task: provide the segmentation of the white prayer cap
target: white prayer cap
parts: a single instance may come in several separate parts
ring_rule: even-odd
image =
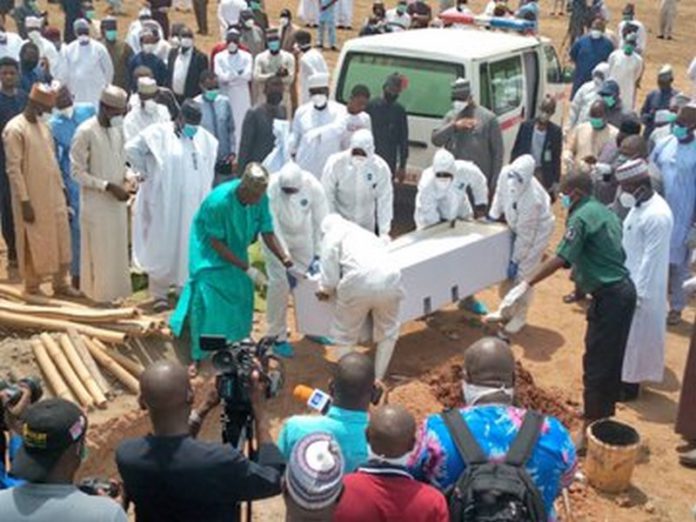
[[[630,160],[622,164],[616,169],[615,174],[617,181],[621,182],[631,180],[635,180],[643,178],[649,178],[649,171],[647,162],[641,158]]]
[[[25,27],[28,29],[38,28],[39,30],[43,25],[43,18],[39,17],[32,16],[28,16],[25,20]]]
[[[143,94],[156,94],[158,89],[157,84],[155,80],[149,77],[139,77],[137,83],[137,87],[138,93]]]
[[[454,175],[456,167],[456,159],[450,152],[443,148],[439,148],[436,152],[433,159],[433,171],[435,174],[442,173],[448,173]]]
[[[315,73],[309,77],[308,82],[308,89],[323,88],[329,88],[329,73]]]
[[[673,69],[671,65],[672,64],[664,64],[660,69],[658,73],[658,76],[666,76],[673,77]]]

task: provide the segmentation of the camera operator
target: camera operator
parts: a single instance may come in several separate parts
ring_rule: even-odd
[[[201,411],[190,412],[194,397],[186,369],[176,362],[158,361],[147,368],[140,377],[141,407],[148,410],[154,434],[125,441],[117,449],[116,460],[125,488],[125,508],[131,500],[135,504],[136,522],[174,520],[182,522],[188,521],[227,522],[237,520],[237,504],[242,501],[261,499],[279,494],[284,462],[282,455],[270,436],[269,421],[264,405],[265,389],[256,374],[252,375],[251,403],[255,414],[255,431],[259,448],[257,462],[251,461],[229,444],[197,441],[190,433],[189,423],[191,417],[195,435],[206,415],[220,402],[216,390],[210,391]]]
[[[74,478],[85,455],[85,442],[88,423],[86,417],[76,405],[63,399],[54,398],[40,401],[30,406],[24,414],[22,445],[13,461],[12,474],[26,481],[26,483],[0,493],[0,521],[55,522],[59,521],[82,522],[127,522],[127,516],[117,502],[110,499],[84,494],[74,484]]]
[[[0,390],[0,490],[12,487],[24,482],[8,475],[10,465],[21,445],[22,422],[22,415],[32,402],[32,390],[28,382],[20,381],[14,389],[10,387]],[[15,399],[15,389],[20,393],[19,398]]]

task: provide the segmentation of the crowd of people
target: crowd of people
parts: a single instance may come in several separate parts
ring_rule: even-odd
[[[131,271],[145,272],[154,311],[172,311],[169,321],[176,337],[190,336],[192,367],[163,361],[150,365],[142,375],[140,403],[149,412],[153,434],[121,443],[115,456],[123,484],[122,504],[81,494],[73,484],[84,453],[88,419],[76,406],[57,398],[29,404],[26,386],[20,404],[5,408],[5,425],[15,435],[3,484],[15,487],[0,494],[1,520],[122,520],[133,503],[137,520],[230,520],[240,503],[282,494],[289,521],[446,520],[466,506],[502,510],[498,502],[476,496],[474,484],[489,471],[477,469],[487,461],[514,468],[526,494],[512,500],[534,520],[554,520],[554,500],[574,477],[578,456],[585,452],[584,428],[574,441],[559,420],[515,407],[515,361],[507,341],[486,337],[466,349],[462,385],[463,409],[429,416],[418,430],[411,412],[378,400],[399,335],[399,306],[405,294],[399,269],[388,261],[394,211],[394,185],[405,181],[409,151],[409,118],[399,99],[409,80],[396,71],[384,78],[380,94],[357,82],[344,106],[332,99],[330,76],[321,48],[336,48],[336,28],[353,28],[352,0],[301,1],[298,16],[319,34],[314,47],[311,32],[294,25],[291,11],[283,9],[274,28],[260,1],[222,0],[217,8],[221,40],[208,55],[198,48],[191,27],[169,21],[169,0],[151,0],[120,38],[116,16],[97,21],[93,4],[64,2],[64,38],[31,0],[13,11],[18,32],[0,30],[0,215],[9,268],[17,269],[26,293],[37,294],[48,279],[55,295],[111,306],[132,295]],[[514,238],[500,308],[493,314],[473,295],[461,299],[459,307],[502,323],[502,338],[524,329],[535,286],[561,268],[569,268],[576,289],[563,299],[568,304],[590,297],[583,363],[583,425],[614,415],[617,402],[638,399],[642,384],[663,381],[666,326],[679,324],[695,281],[689,272],[696,243],[696,106],[688,89],[677,89],[671,65],[660,67],[656,86],[637,110],[648,37],[633,4],[627,4],[615,34],[606,30],[609,14],[602,1],[572,0],[569,21],[569,56],[575,65],[570,113],[565,129],[553,122],[557,100],[548,94],[520,127],[508,158],[496,114],[476,100],[471,80],[460,77],[450,85],[451,108],[431,133],[436,153],[418,180],[414,219],[418,230],[459,219],[506,223]],[[200,338],[219,335],[234,343],[252,335],[255,289],[267,289],[266,329],[276,357],[293,357],[287,318],[291,289],[309,276],[318,280],[317,299],[336,303],[329,337],[311,339],[326,346],[336,364],[329,388],[333,401],[324,414],[286,418],[276,443],[270,435],[264,383],[254,375],[250,389],[258,450],[254,461],[226,445],[195,439],[206,417],[221,401],[214,386],[196,409],[190,379],[206,356]],[[425,0],[401,1],[388,10],[378,1],[361,35],[442,25]],[[696,340],[692,341],[676,429],[688,443],[680,462],[696,466],[696,426],[694,413]],[[540,7],[530,0],[514,11],[504,1],[490,1],[485,14],[537,21]],[[554,201],[567,213],[564,236],[552,256],[546,256],[555,226]],[[362,340],[367,318],[376,348],[374,359],[352,349]],[[661,36],[671,40],[676,6],[664,0]],[[193,0],[199,34],[207,33],[207,0]],[[439,4],[439,11],[470,12],[465,0]],[[250,258],[249,247],[259,241],[265,269]],[[108,8],[117,15],[123,6],[113,0]]]

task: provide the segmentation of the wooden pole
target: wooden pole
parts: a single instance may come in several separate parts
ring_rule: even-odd
[[[51,336],[46,333],[42,333],[39,338],[46,348],[49,355],[59,370],[68,385],[75,395],[82,406],[89,409],[94,405],[94,401],[89,393],[82,383],[73,369],[70,365],[65,355]]]
[[[82,338],[74,328],[68,329],[68,335],[78,354],[104,395],[108,398],[112,398],[114,396],[110,386],[85,345]]]
[[[31,339],[31,345],[38,365],[56,397],[62,398],[72,402],[76,402],[74,397],[63,380],[53,362],[49,356],[43,343],[38,339]]]
[[[121,353],[115,349],[109,349],[100,341],[95,338],[92,340],[96,346],[104,351],[120,365],[122,366],[138,379],[144,370],[144,367],[138,362]]]
[[[84,342],[94,359],[115,377],[131,392],[135,394],[139,394],[139,384],[138,380],[120,365],[104,351],[93,343],[91,339],[83,337]]]
[[[105,309],[77,308],[42,306],[12,302],[0,297],[0,309],[8,312],[24,314],[40,317],[68,320],[87,323],[108,323],[123,320],[134,320],[137,316],[137,311],[133,308],[126,308],[109,310]]]
[[[28,294],[17,288],[10,285],[0,284],[0,294],[21,301],[32,304],[43,306],[63,307],[82,308],[88,308],[87,306],[79,303],[57,299],[45,296]]]
[[[33,329],[41,331],[66,331],[71,328],[73,328],[80,333],[89,336],[96,337],[105,342],[119,344],[125,342],[127,337],[125,333],[112,331],[104,329],[63,320],[35,317],[4,311],[0,311],[0,323],[5,324],[11,327]]]
[[[78,354],[69,337],[66,333],[60,336],[60,346],[77,375],[93,399],[96,406],[101,409],[106,408],[106,398]]]

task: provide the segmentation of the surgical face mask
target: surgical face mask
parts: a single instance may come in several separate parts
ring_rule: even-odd
[[[285,27],[289,25],[290,21],[289,18],[285,17],[280,17],[279,20],[279,24],[281,27]]]
[[[110,126],[114,128],[119,128],[123,126],[124,119],[124,115],[118,115],[110,118]]]
[[[219,94],[219,90],[217,89],[210,89],[204,92],[204,98],[210,102],[214,102],[217,98]]]
[[[407,6],[403,5],[404,4],[400,4],[396,6],[396,12],[400,15],[401,15],[405,14],[407,10]]]
[[[71,104],[71,106],[63,108],[64,109],[57,109],[57,112],[64,117],[68,119],[72,119],[74,112],[74,108]]]
[[[150,43],[146,44],[142,44],[141,48],[144,53],[153,54],[157,45]]]
[[[313,104],[313,106],[317,109],[322,109],[327,105],[328,101],[328,96],[325,94],[314,94],[311,96],[311,100]]]
[[[85,13],[85,18],[88,20],[93,20],[95,16],[95,11],[93,10],[87,10]]]
[[[41,39],[41,35],[39,31],[35,29],[28,32],[28,37],[33,43],[38,44],[38,43]]]
[[[105,33],[105,39],[109,42],[115,42],[117,38],[118,34],[117,30],[106,30]]]
[[[467,108],[469,104],[469,102],[468,101],[458,100],[453,100],[452,104],[453,108],[456,112],[460,112]]]
[[[502,392],[512,401],[514,394],[514,390],[505,386],[495,387],[477,385],[469,383],[463,380],[462,383],[462,390],[464,399],[467,406],[474,406],[484,397]]]
[[[623,48],[624,52],[626,55],[630,55],[634,53],[635,47],[634,46],[630,44],[626,44]]]
[[[244,26],[247,28],[252,28],[254,25],[254,20],[252,19],[248,19],[244,21]]]
[[[268,42],[268,49],[272,52],[278,52],[280,49],[280,41],[278,40],[272,40]]]
[[[570,209],[572,205],[572,199],[570,195],[565,194],[561,194],[560,197],[561,206],[565,209]]]
[[[173,49],[177,49],[180,47],[181,43],[181,41],[178,36],[172,36],[169,41],[170,44]]]
[[[157,108],[157,103],[152,99],[148,99],[143,102],[143,110],[148,113],[152,113],[156,112]]]
[[[251,10],[261,10],[261,3],[259,2],[253,1],[249,3]]]
[[[602,31],[601,31],[597,29],[594,29],[590,30],[590,37],[593,39],[597,39],[601,38],[603,34]]]
[[[688,128],[681,125],[675,123],[672,128],[672,134],[680,141],[682,141],[689,137],[690,131]]]
[[[234,42],[230,42],[229,44],[228,42],[227,48],[230,53],[236,53],[238,50],[238,44]]]
[[[613,108],[616,104],[616,98],[613,96],[603,96],[603,100],[607,106],[609,108]]]
[[[636,204],[636,199],[632,193],[626,192],[622,192],[619,196],[619,201],[621,205],[628,209],[633,208]]]
[[[189,49],[193,47],[193,38],[187,37],[183,37],[180,41],[182,49]]]
[[[447,177],[436,177],[435,180],[435,186],[436,186],[438,190],[443,192],[447,190],[451,186],[452,180],[451,178]]]
[[[182,130],[182,134],[186,137],[192,140],[197,133],[198,131],[198,126],[187,123],[183,125]]]
[[[355,155],[351,155],[350,161],[352,166],[356,169],[359,170],[363,168],[367,163],[368,162],[368,158],[364,156]]]
[[[85,45],[89,44],[90,39],[89,35],[83,34],[77,36],[77,38],[80,45]]]
[[[593,129],[598,130],[600,130],[604,128],[606,124],[604,118],[592,118],[592,116],[589,120],[591,125]]]
[[[386,464],[399,467],[407,467],[412,454],[410,451],[398,457],[393,457],[391,458],[376,454],[372,449],[368,441],[367,445],[368,459],[370,461],[375,461]]]

